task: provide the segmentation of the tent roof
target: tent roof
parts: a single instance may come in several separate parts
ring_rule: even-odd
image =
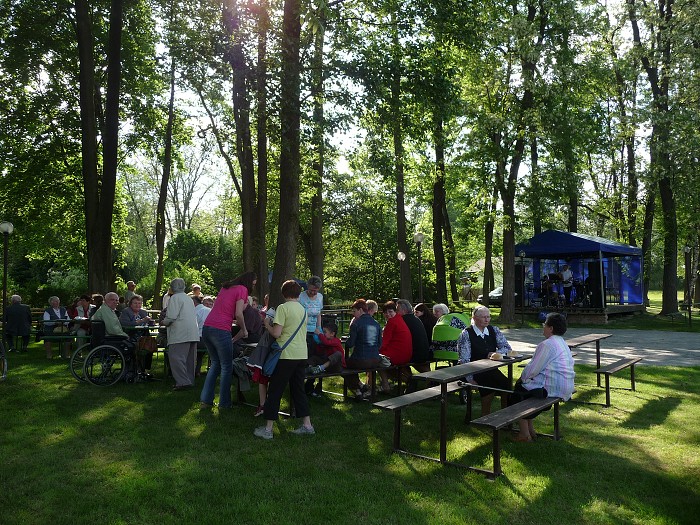
[[[632,255],[641,256],[642,252],[641,248],[635,247],[607,239],[589,235],[552,230],[547,230],[515,246],[516,258],[523,251],[528,258],[561,258],[575,256],[597,256],[599,252],[605,255]]]

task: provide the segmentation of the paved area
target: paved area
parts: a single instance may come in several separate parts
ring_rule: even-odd
[[[625,329],[607,330],[602,327],[597,329],[583,328],[570,328],[565,335],[565,339],[592,333],[608,333],[613,335],[601,342],[601,364],[609,363],[623,357],[643,357],[639,365],[700,366],[700,333],[634,330]],[[533,351],[538,343],[543,339],[541,329],[506,329],[502,331],[510,342],[517,342],[517,347]],[[577,348],[576,363],[595,365],[595,344]]]

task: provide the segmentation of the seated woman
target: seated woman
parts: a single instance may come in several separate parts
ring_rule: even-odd
[[[119,317],[120,324],[128,330],[125,331],[130,332],[130,339],[135,342],[144,335],[149,336],[148,332],[144,332],[133,330],[129,331],[128,328],[142,327],[154,324],[153,320],[143,308],[142,310],[143,300],[142,295],[134,294],[129,301],[128,307],[123,310]],[[153,357],[152,353],[147,353],[143,355],[137,352],[137,360],[139,367],[139,373],[143,373],[148,379],[150,376],[150,371]]]
[[[423,303],[417,303],[414,308],[414,315],[419,318],[424,327],[429,341],[433,340],[432,339],[433,329],[437,322],[437,319],[433,313],[433,310],[429,308]]]
[[[363,299],[357,299],[351,307],[353,321],[350,326],[350,333],[346,345],[346,357],[352,348],[352,354],[346,358],[347,368],[354,369],[372,368],[378,366],[380,362],[379,351],[382,341],[381,326],[367,313],[367,302]],[[355,391],[355,395],[360,398],[369,397],[370,391],[368,384],[361,384],[358,373],[347,377],[348,387]]]
[[[566,317],[559,313],[549,313],[543,326],[543,334],[545,338],[537,347],[532,359],[524,369],[511,397],[511,404],[521,401],[530,397],[560,397],[566,401],[571,397],[574,387],[574,364],[570,349],[562,337],[567,329]],[[534,440],[537,436],[533,426],[533,420],[536,414],[520,421],[520,431],[515,440],[521,442],[529,442]]]
[[[413,346],[411,333],[402,316],[396,314],[397,305],[393,301],[389,301],[382,306],[383,313],[385,317],[386,321],[382,336],[382,342],[379,353],[388,357],[392,365],[402,365],[410,362],[412,357],[412,350]],[[388,381],[389,377],[389,372],[381,369],[380,373],[382,384],[381,391],[384,393],[390,393],[391,389]],[[396,377],[396,371],[392,370],[392,376]]]

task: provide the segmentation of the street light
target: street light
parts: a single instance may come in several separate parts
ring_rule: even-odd
[[[520,298],[521,306],[521,326],[525,325],[524,324],[525,296],[525,276],[524,259],[526,255],[525,251],[521,250],[518,254],[521,260],[521,300]]]
[[[2,305],[2,340],[0,344],[4,344],[5,340],[5,312],[7,300],[7,285],[8,263],[8,243],[9,235],[13,232],[14,228],[13,224],[4,220],[3,222],[0,222],[0,231],[3,235],[3,282]]]
[[[418,269],[419,277],[418,275],[419,283],[419,302],[423,303],[423,294],[422,271],[422,244],[424,240],[425,236],[422,232],[416,232],[413,237],[414,242],[417,244],[418,252]]]
[[[691,326],[692,310],[692,302],[690,280],[691,282],[691,260],[692,248],[687,245],[684,248],[684,252],[685,258],[684,262],[685,268],[685,298],[684,302],[688,309],[688,316],[689,326]]]

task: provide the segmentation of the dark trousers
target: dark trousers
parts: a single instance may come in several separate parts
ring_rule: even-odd
[[[356,359],[352,357],[346,359],[346,368],[351,369],[359,369],[374,368],[379,366],[380,361],[378,358]],[[354,390],[358,389],[360,384],[359,374],[355,374],[347,377],[348,388],[349,387]]]
[[[289,383],[291,398],[295,409],[296,417],[302,418],[310,415],[308,401],[304,391],[304,380],[307,363],[307,359],[294,360],[280,359],[270,379],[268,390],[267,398],[264,405],[264,410],[263,417],[267,420],[277,420],[282,396],[287,385]]]
[[[29,335],[23,336],[16,336],[12,334],[6,334],[6,338],[7,346],[9,350],[14,350],[14,341],[15,337],[22,337],[22,346],[20,347],[22,350],[26,350],[29,344],[30,337]]]

